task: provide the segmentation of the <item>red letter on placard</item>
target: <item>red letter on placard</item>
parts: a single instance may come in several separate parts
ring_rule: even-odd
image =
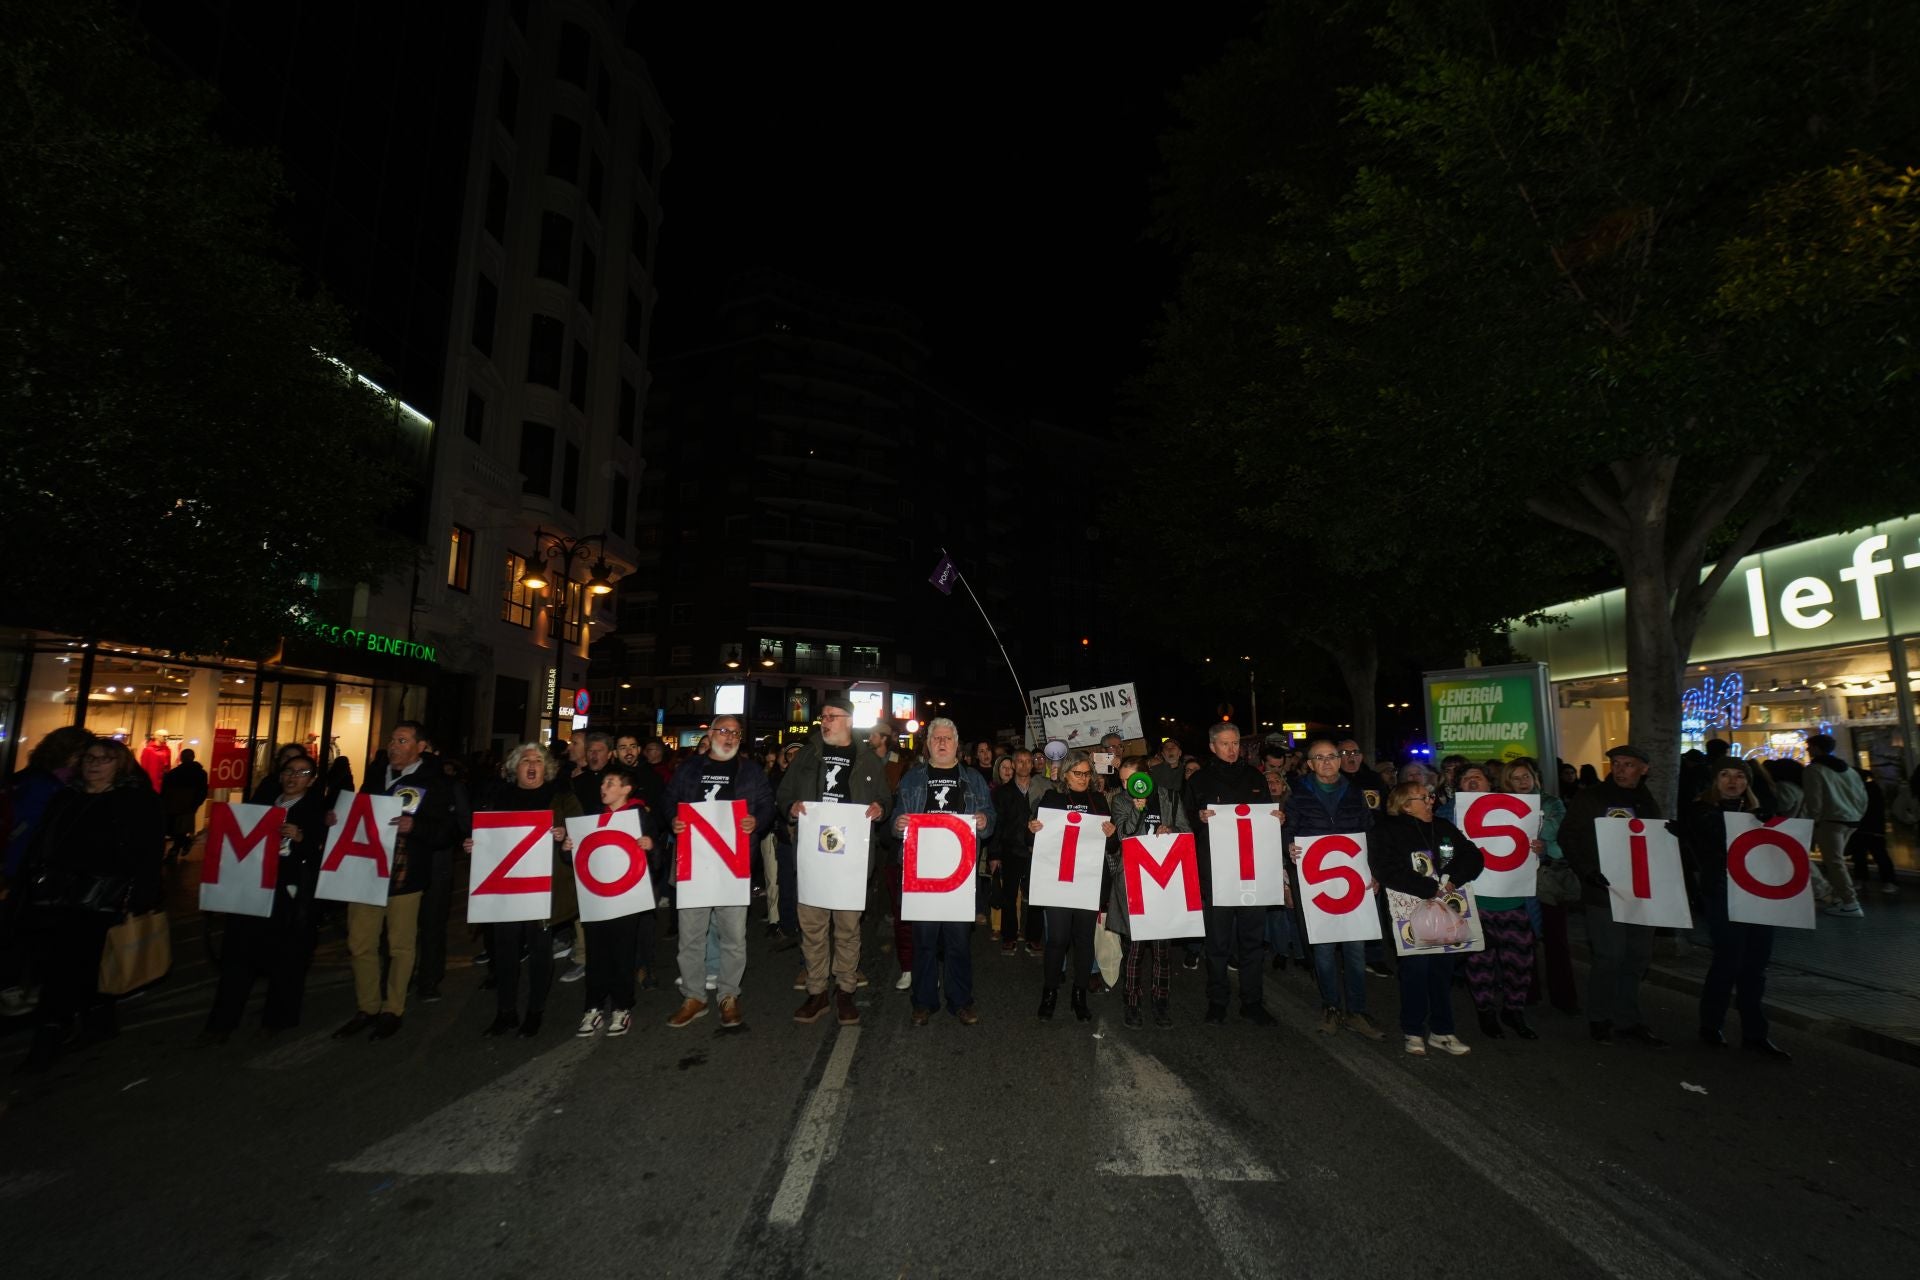
[[[1334,868],[1325,867],[1326,859],[1333,856],[1352,857],[1361,851],[1358,843],[1340,834],[1316,838],[1307,850],[1301,864],[1301,874],[1308,885],[1317,888],[1323,884],[1338,882],[1346,887],[1339,895],[1325,892],[1316,893],[1313,898],[1315,906],[1326,914],[1344,914],[1353,910],[1367,897],[1366,882],[1351,866]]]
[[[551,876],[512,876],[511,872],[523,857],[537,847],[542,837],[551,838],[553,822],[550,814],[543,814],[536,820],[514,812],[476,812],[473,816],[474,829],[524,828],[525,832],[512,849],[472,891],[472,895],[549,892],[552,886]]]
[[[975,873],[975,840],[973,823],[969,817],[951,812],[910,815],[903,845],[903,892],[936,894],[950,892],[956,889]],[[962,855],[959,865],[950,875],[936,879],[923,878],[919,872],[919,838],[922,831],[937,827],[949,831],[960,841]]]
[[[1169,886],[1176,872],[1180,874],[1186,910],[1201,910],[1197,855],[1193,835],[1184,832],[1176,834],[1165,859],[1155,859],[1140,840],[1131,837],[1123,842],[1123,861],[1129,913],[1137,916],[1145,912],[1143,872],[1164,889]]]
[[[1632,869],[1632,896],[1641,899],[1651,899],[1652,893],[1648,850],[1644,833],[1646,828],[1642,820],[1636,818],[1629,821],[1629,851]]]
[[[731,840],[723,839],[719,831],[690,806],[682,803],[678,815],[691,831],[697,829],[716,849],[723,863],[736,879],[748,879],[751,874],[751,842],[740,828],[746,812],[745,800],[731,800],[733,819]],[[675,860],[677,881],[683,882],[692,879],[692,840],[682,840],[677,843]]]
[[[260,819],[252,831],[243,833],[229,803],[216,801],[211,807],[202,876],[203,883],[218,884],[229,853],[236,868],[256,850],[263,852],[260,863],[262,890],[276,889],[280,844],[280,831],[286,820],[286,811],[274,806]]]
[[[1078,838],[1081,830],[1080,824],[1083,816],[1080,812],[1069,812],[1066,819],[1066,829],[1062,837],[1061,853],[1058,871],[1058,880],[1063,883],[1071,883],[1074,878],[1075,858]]]
[[[637,840],[623,830],[601,829],[591,833],[576,844],[574,852],[575,865],[579,884],[598,896],[615,898],[633,889],[647,872],[647,860]],[[616,879],[605,881],[596,880],[589,867],[592,853],[606,847],[618,849],[628,857],[626,868]],[[612,814],[600,814],[600,821],[603,828]]]
[[[1484,799],[1473,797],[1464,825],[1464,834],[1481,849],[1486,870],[1498,872],[1512,871],[1524,864],[1531,851],[1531,841],[1519,826],[1495,821],[1498,816],[1523,817],[1528,811],[1527,805],[1513,796],[1503,793],[1495,793]],[[1505,840],[1508,846],[1508,852],[1498,854],[1484,842],[1490,840]]]
[[[328,872],[337,870],[348,855],[373,859],[377,875],[382,878],[390,878],[387,849],[373,815],[370,792],[354,793],[344,822],[342,834],[326,857],[322,870]]]
[[[1772,827],[1785,819],[1775,818],[1765,826],[1748,832],[1729,842],[1727,856],[1727,875],[1742,889],[1754,896],[1777,900],[1793,899],[1804,890],[1810,879],[1810,862],[1807,850],[1797,841]],[[1748,857],[1760,847],[1773,847],[1784,853],[1790,861],[1791,873],[1786,883],[1778,885],[1768,884],[1754,876],[1748,865]]]
[[[1234,812],[1237,820],[1234,825],[1237,837],[1241,880],[1250,883],[1256,879],[1254,860],[1254,843],[1250,818],[1251,809],[1249,805],[1241,804],[1235,807]]]

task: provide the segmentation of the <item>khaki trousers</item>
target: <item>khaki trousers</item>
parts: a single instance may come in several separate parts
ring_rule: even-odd
[[[405,1013],[406,991],[415,966],[416,941],[422,893],[418,891],[391,896],[385,908],[359,903],[348,903],[348,947],[358,1010],[369,1015],[385,1012],[400,1016]],[[381,991],[379,945],[383,926],[387,936],[389,962],[384,1000]]]
[[[856,990],[860,943],[860,911],[832,910],[801,904],[797,908],[803,956],[807,970],[807,989],[810,994],[824,994],[828,987],[830,967],[832,981],[840,990],[851,994]]]

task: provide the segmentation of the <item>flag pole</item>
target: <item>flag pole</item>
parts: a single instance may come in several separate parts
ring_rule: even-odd
[[[1025,689],[1013,668],[1005,647],[992,623],[965,576],[955,563],[954,568],[955,576],[966,589],[1001,653],[1011,676],[1015,681],[1025,715],[1031,717],[1031,706]],[[950,554],[943,545],[940,550],[943,556],[951,563]]]

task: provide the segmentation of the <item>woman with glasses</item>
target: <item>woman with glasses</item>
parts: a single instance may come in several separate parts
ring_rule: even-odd
[[[307,974],[316,941],[317,912],[314,897],[325,839],[327,810],[316,762],[302,750],[283,759],[275,795],[268,803],[282,810],[277,877],[270,916],[264,918],[238,914],[226,915],[219,964],[220,973],[212,1009],[199,1043],[222,1044],[239,1025],[256,979],[265,974],[268,989],[261,1017],[261,1032],[270,1034],[299,1025]]]
[[[1077,1019],[1085,1022],[1091,1018],[1088,996],[1089,975],[1094,963],[1094,934],[1097,910],[1049,906],[1045,908],[1046,944],[1043,962],[1043,994],[1037,1015],[1042,1019],[1052,1018],[1068,950],[1072,950],[1077,973],[1072,986],[1071,1006]],[[1093,765],[1086,751],[1069,756],[1063,774],[1065,790],[1050,790],[1041,797],[1036,809],[1058,809],[1099,816],[1102,840],[1112,837],[1116,830],[1103,797],[1092,789]],[[1038,834],[1042,825],[1037,818],[1029,822],[1029,831]],[[1100,856],[1104,849],[1087,851],[1090,856]]]
[[[1386,817],[1376,824],[1368,839],[1369,872],[1380,885],[1396,893],[1423,900],[1444,900],[1451,889],[1473,880],[1483,868],[1480,852],[1452,823],[1435,815],[1433,801],[1423,782],[1401,782],[1389,792]],[[1400,956],[1397,971],[1401,1001],[1400,1019],[1406,1053],[1424,1056],[1429,1046],[1454,1056],[1466,1055],[1471,1049],[1457,1038],[1451,1000],[1453,954],[1438,950]]]
[[[112,739],[94,739],[82,750],[76,775],[52,800],[24,860],[23,886],[27,896],[25,928],[42,986],[34,1039],[23,1070],[44,1071],[67,1046],[116,1035],[113,1003],[102,1001],[96,984],[108,930],[126,914],[152,910],[159,904],[164,817],[160,799],[127,745]]]

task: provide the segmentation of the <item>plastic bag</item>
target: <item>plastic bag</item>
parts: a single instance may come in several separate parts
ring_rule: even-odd
[[[1449,946],[1462,944],[1471,940],[1471,931],[1465,920],[1451,911],[1441,899],[1431,899],[1421,903],[1410,916],[1409,924],[1417,944],[1428,946]]]

